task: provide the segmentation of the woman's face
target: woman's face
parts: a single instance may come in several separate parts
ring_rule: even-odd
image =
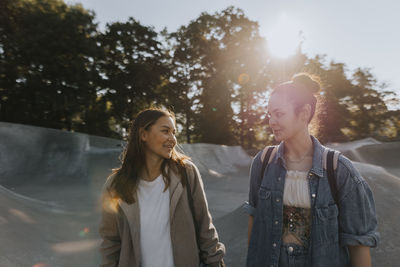
[[[275,138],[278,142],[290,139],[300,131],[304,129],[308,124],[305,119],[305,114],[300,113],[296,115],[293,103],[287,98],[285,94],[281,93],[275,93],[269,98],[268,108],[269,124],[272,129]]]
[[[152,153],[162,158],[167,159],[171,157],[173,149],[177,142],[175,135],[176,134],[176,130],[174,122],[172,118],[168,116],[163,116],[156,121],[148,130],[143,130],[141,134],[141,139],[144,144],[147,153]]]

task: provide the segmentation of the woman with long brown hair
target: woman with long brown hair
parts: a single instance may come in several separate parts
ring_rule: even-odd
[[[175,117],[171,112],[160,109],[148,109],[139,113],[130,127],[128,143],[122,155],[122,165],[112,173],[105,183],[102,199],[102,216],[99,230],[102,240],[100,251],[103,259],[100,266],[153,267],[179,267],[198,266],[202,263],[211,266],[224,266],[223,259],[225,248],[219,240],[209,212],[201,176],[196,166],[184,155],[176,151],[175,147],[177,143],[176,136]]]

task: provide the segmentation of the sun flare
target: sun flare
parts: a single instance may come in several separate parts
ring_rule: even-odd
[[[285,14],[282,14],[278,19],[275,24],[273,24],[267,33],[267,44],[268,50],[273,56],[283,58],[287,57],[294,54],[300,43],[302,38],[302,32],[298,25],[293,21]]]

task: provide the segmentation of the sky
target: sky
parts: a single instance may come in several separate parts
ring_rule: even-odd
[[[93,10],[96,14],[96,20],[102,29],[107,22],[124,21],[131,17],[148,26],[153,26],[159,31],[166,27],[169,31],[173,31],[195,19],[203,12],[214,13],[230,6],[234,6],[242,9],[248,18],[258,22],[260,26],[260,34],[265,37],[270,44],[271,52],[277,56],[284,57],[290,55],[299,40],[299,32],[302,31],[303,52],[311,57],[318,54],[325,54],[327,62],[332,61],[346,63],[349,73],[359,67],[369,68],[379,82],[389,84],[387,89],[397,92],[400,97],[400,1],[393,0],[259,0],[125,0],[65,0],[68,4],[81,3],[84,8]]]

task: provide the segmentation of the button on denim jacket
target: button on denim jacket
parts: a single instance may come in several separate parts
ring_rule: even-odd
[[[379,238],[375,206],[372,191],[348,158],[340,154],[335,172],[335,178],[338,191],[338,206],[332,197],[327,175],[323,160],[323,153],[326,148],[315,138],[311,136],[314,150],[312,164],[308,177],[311,203],[312,222],[307,266],[318,267],[335,267],[350,266],[350,260],[347,245],[362,245],[376,248]],[[261,158],[262,150],[257,154],[252,162],[250,174],[250,183],[249,200],[245,205],[247,212],[254,217],[254,221],[247,256],[247,267],[278,267],[283,223],[283,193],[286,173],[283,142],[281,142],[276,153],[266,167],[260,188],[257,183],[261,174],[262,163]]]

